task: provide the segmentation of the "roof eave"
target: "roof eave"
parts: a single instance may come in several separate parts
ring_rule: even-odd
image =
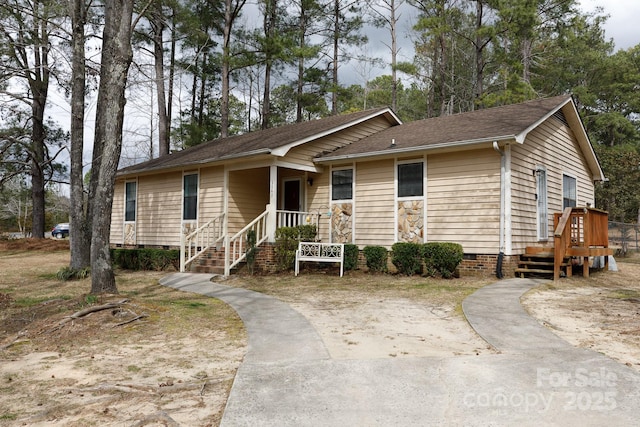
[[[423,146],[400,148],[390,148],[383,150],[363,153],[349,154],[339,156],[325,157],[314,159],[314,162],[319,163],[325,163],[337,161],[348,160],[380,156],[394,154],[406,154],[411,153],[437,150],[446,148],[449,149],[462,148],[475,145],[490,143],[497,141],[513,140],[517,136],[513,135],[505,135],[495,137],[461,141],[450,142],[434,144]]]
[[[153,168],[146,168],[129,171],[122,173],[118,172],[116,176],[118,178],[125,177],[131,175],[136,175],[165,170],[178,169],[188,169],[195,166],[201,166],[205,164],[214,165],[221,162],[255,156],[272,154],[271,149],[265,148],[251,151],[228,155],[213,159],[204,159],[173,166],[169,167],[163,165]]]

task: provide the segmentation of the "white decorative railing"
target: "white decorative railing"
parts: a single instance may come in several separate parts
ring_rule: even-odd
[[[278,210],[276,214],[277,216],[277,227],[294,227],[300,225],[315,225],[317,228],[319,223],[320,214],[316,212],[308,212],[294,211]]]
[[[185,272],[187,265],[212,246],[220,243],[224,238],[224,220],[225,214],[223,213],[195,230],[187,235],[181,232],[180,259],[180,272]]]
[[[231,270],[237,265],[245,259],[247,246],[247,233],[252,230],[255,231],[256,241],[255,245],[258,246],[262,243],[267,240],[268,236],[267,229],[267,220],[269,211],[268,209],[260,215],[236,234],[227,240],[225,250],[225,276],[229,276]]]

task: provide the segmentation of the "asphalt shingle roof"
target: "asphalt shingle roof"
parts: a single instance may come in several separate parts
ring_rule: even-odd
[[[332,116],[327,118],[282,126],[211,141],[177,152],[131,166],[120,169],[117,174],[122,175],[208,163],[229,158],[240,157],[254,153],[267,153],[277,148],[346,126],[353,122],[388,111],[388,108],[377,108],[349,114]]]
[[[320,161],[351,156],[355,157],[372,153],[376,154],[414,148],[419,149],[424,147],[453,145],[457,143],[496,139],[500,140],[517,136],[565,103],[570,99],[569,94],[555,97],[535,100],[522,103],[427,119],[406,123],[399,126],[392,127],[320,157]],[[396,145],[391,146],[392,139]]]

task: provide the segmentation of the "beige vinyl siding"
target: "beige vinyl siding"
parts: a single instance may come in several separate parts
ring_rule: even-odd
[[[228,231],[230,236],[241,230],[245,226],[264,212],[269,201],[269,168],[260,168],[250,170],[230,171],[228,180],[229,188],[228,213]]]
[[[125,195],[125,180],[117,180],[115,184],[112,209],[111,220],[110,240],[110,244],[123,244],[124,234],[123,228],[125,205],[124,197]]]
[[[426,241],[454,242],[462,244],[465,253],[494,254],[499,251],[500,180],[500,156],[492,149],[484,149],[446,154],[428,155],[427,160],[427,201],[426,205],[427,219]]]
[[[328,169],[324,173],[318,174],[309,174],[309,177],[313,178],[313,186],[310,187],[306,186],[307,194],[308,211],[312,212],[316,212],[321,214],[318,232],[319,238],[322,242],[329,242],[329,233],[331,225],[330,218],[327,214],[329,211],[329,174]]]
[[[553,234],[553,213],[562,211],[562,175],[566,174],[577,179],[577,206],[583,206],[594,201],[594,188],[590,172],[572,131],[558,119],[552,117],[530,133],[523,144],[513,144],[511,148],[512,194],[512,246],[514,254],[523,253],[526,246],[545,242],[538,242],[536,228],[536,178],[533,173],[537,166],[545,166],[547,171],[547,184],[549,219],[549,244],[552,244]]]
[[[224,205],[224,167],[214,167],[204,168],[200,170],[200,176],[198,198],[198,222],[201,226],[223,213]]]
[[[383,117],[378,117],[342,131],[309,143],[303,144],[290,150],[287,154],[286,158],[287,162],[298,164],[302,166],[315,167],[313,160],[316,156],[324,152],[333,151],[373,134],[390,127],[389,122]]]
[[[147,176],[138,177],[137,210],[137,245],[161,246],[165,245],[172,246],[179,246],[180,242],[182,206],[182,172],[173,172]]]
[[[368,245],[381,245],[389,247],[394,243],[395,235],[394,188],[394,163],[393,159],[379,161],[363,162],[356,164],[355,189],[355,242],[361,248]]]

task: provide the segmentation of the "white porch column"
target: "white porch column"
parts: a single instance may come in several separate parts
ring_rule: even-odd
[[[278,186],[277,167],[276,165],[270,165],[269,181],[269,204],[267,207],[268,212],[266,225],[268,240],[270,242],[275,242],[275,233],[277,225],[277,190]]]

